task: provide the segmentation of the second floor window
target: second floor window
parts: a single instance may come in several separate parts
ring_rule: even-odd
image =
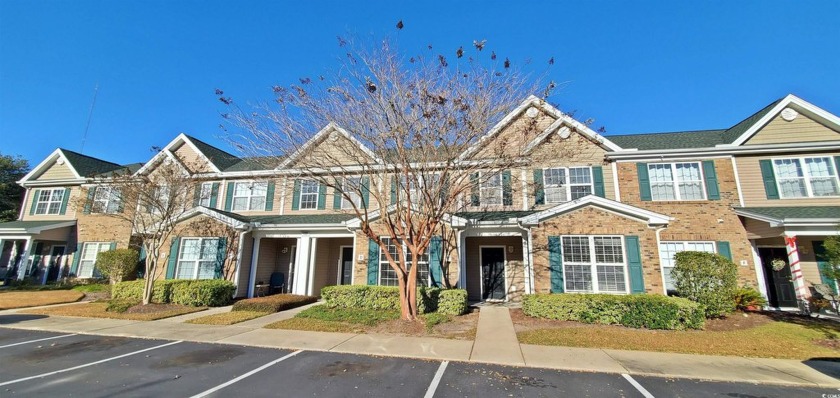
[[[205,207],[211,207],[211,201],[213,182],[205,182],[200,185],[199,190],[199,194],[198,205]]]
[[[112,214],[120,211],[120,197],[118,189],[111,187],[96,187],[94,194],[91,212],[96,213],[101,213]]]
[[[362,203],[360,193],[361,177],[348,177],[343,180],[342,183],[343,192],[350,197],[350,201],[342,194],[341,209],[351,209],[355,207],[360,208],[362,207]]]
[[[775,159],[773,163],[779,187],[781,198],[800,198],[811,197],[840,196],[840,182],[838,182],[838,174],[831,157],[808,157],[800,158]]]
[[[675,163],[649,164],[648,169],[650,181],[651,199],[657,201],[690,200],[705,200],[704,183],[699,162],[689,162],[687,163]]]
[[[267,192],[268,190],[268,183],[264,182],[237,182],[234,186],[233,203],[231,209],[234,211],[261,211],[265,210]]]
[[[318,209],[319,189],[319,184],[317,181],[307,180],[302,180],[300,183],[300,190],[299,209]]]
[[[489,176],[481,175],[482,180],[480,184],[480,203],[483,205],[501,205],[503,200],[503,186],[501,173],[495,173]]]
[[[545,197],[547,203],[560,203],[581,198],[593,194],[593,185],[592,172],[590,167],[573,167],[569,168],[555,168],[545,169],[543,173]]]
[[[39,215],[56,215],[60,213],[63,200],[64,200],[65,190],[64,188],[59,188],[57,189],[43,189],[39,191],[34,214]]]

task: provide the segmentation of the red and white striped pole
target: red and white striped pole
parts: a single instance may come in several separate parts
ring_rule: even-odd
[[[808,293],[805,283],[804,277],[802,273],[796,239],[796,236],[785,236],[785,240],[789,264],[791,269],[792,279],[797,299],[801,303],[808,303],[806,301]]]

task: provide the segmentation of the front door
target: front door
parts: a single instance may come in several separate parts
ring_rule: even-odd
[[[788,263],[787,253],[785,248],[759,248],[759,254],[763,267],[767,284],[769,305],[773,307],[798,307],[790,266],[786,265],[778,271],[773,270],[771,264],[774,259],[782,260]]]
[[[48,266],[47,275],[47,282],[56,281],[61,273],[61,269],[64,262],[64,258],[65,246],[53,246],[51,250],[50,261]]]
[[[353,260],[353,247],[342,247],[341,252],[341,263],[340,278],[339,283],[342,285],[348,285],[352,284]]]
[[[504,248],[500,247],[482,247],[481,250],[482,290],[482,300],[504,300],[506,296],[505,265],[505,257]]]

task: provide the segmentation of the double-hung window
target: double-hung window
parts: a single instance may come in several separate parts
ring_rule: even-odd
[[[111,246],[111,242],[87,242],[82,245],[81,253],[77,253],[80,257],[76,274],[80,278],[90,278],[94,276],[94,268],[98,253],[110,250]]]
[[[198,205],[205,207],[210,207],[212,193],[212,189],[213,183],[211,182],[206,182],[201,184],[199,188],[199,192]]]
[[[265,210],[268,182],[237,182],[234,186],[233,203],[232,210],[237,211],[261,211]]]
[[[671,272],[674,269],[675,263],[674,255],[679,252],[688,251],[695,251],[711,253],[715,253],[715,246],[714,242],[691,241],[668,241],[661,242],[659,247],[660,259],[666,291],[673,292],[675,289]]]
[[[118,189],[114,187],[103,186],[103,187],[90,188],[95,190],[92,204],[91,205],[91,212],[96,213],[102,213],[111,214],[119,212],[120,206],[120,194]]]
[[[405,264],[405,270],[410,271],[413,266],[412,262],[412,258],[406,246],[388,237],[381,238],[383,244],[380,249],[379,280],[379,285],[384,286],[398,286],[398,276],[396,272],[390,265],[386,256],[386,251],[395,259],[399,259],[399,255],[397,245],[402,245],[402,250],[406,257],[402,263]],[[417,264],[417,280],[419,286],[429,286],[429,253],[428,249],[425,253],[419,256]]]
[[[487,205],[501,205],[503,202],[503,190],[502,173],[494,173],[490,175],[481,174],[480,191],[480,203]]]
[[[342,195],[341,208],[346,209],[361,208],[362,206],[362,202],[360,193],[361,185],[361,177],[346,177],[342,183],[342,189],[345,195]]]
[[[838,178],[838,173],[831,157],[806,157],[798,158],[773,159],[773,163],[781,198],[798,198],[813,197],[840,196],[840,182]]]
[[[176,279],[213,279],[215,275],[216,264],[218,258],[219,238],[181,238],[176,271]]]
[[[570,167],[568,168],[554,168],[544,169],[543,174],[543,187],[545,194],[545,199],[547,203],[560,203],[581,198],[593,194],[593,180],[591,167]]]
[[[563,236],[562,241],[562,247],[565,287],[567,292],[626,293],[628,284],[624,251],[622,236]]]
[[[144,194],[141,200],[146,203],[142,203],[145,207],[147,213],[152,213],[157,214],[169,212],[169,207],[171,200],[172,193],[168,185],[162,184],[152,188],[148,195]]]
[[[62,203],[64,199],[65,192],[65,188],[58,188],[56,189],[43,189],[39,191],[34,214],[39,215],[52,215],[60,213]]]
[[[651,196],[652,200],[658,201],[681,200],[705,200],[705,194],[704,184],[700,162],[687,162],[685,163],[667,163],[649,164],[648,169],[650,182]]]
[[[318,205],[319,191],[319,184],[317,181],[309,180],[300,180],[299,205],[299,209],[317,209]]]

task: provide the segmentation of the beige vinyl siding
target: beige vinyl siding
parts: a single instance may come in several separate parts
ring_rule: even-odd
[[[369,155],[363,151],[360,147],[342,134],[335,131],[324,137],[320,141],[316,143],[305,153],[296,160],[285,167],[287,168],[312,166],[319,167],[327,167],[357,165],[366,159],[372,161]]]
[[[759,165],[759,161],[765,159],[819,156],[825,156],[834,157],[840,155],[840,152],[829,152],[827,153],[787,153],[783,155],[739,156],[734,158],[737,165],[742,193],[745,207],[776,206],[795,206],[800,205],[804,206],[821,205],[840,205],[840,198],[836,197],[824,198],[798,198],[771,200],[767,200],[762,176]]]
[[[239,214],[246,214],[250,216],[259,215],[272,215],[281,214],[280,212],[282,188],[282,180],[278,179],[255,179],[243,179],[219,181],[215,181],[220,183],[216,209],[227,210],[228,187],[230,183],[245,182],[253,182],[257,183],[262,182],[275,182],[275,189],[273,197],[273,210],[269,211],[244,211],[240,210],[236,211],[231,209],[230,211]]]
[[[73,179],[77,178],[73,172],[67,164],[68,163],[60,164],[56,163],[58,162],[54,162],[48,168],[35,179],[37,181],[53,180],[66,179]]]
[[[747,232],[747,238],[751,240],[754,239],[758,239],[782,236],[784,233],[784,228],[778,227],[771,227],[769,223],[744,217],[744,226]]]
[[[204,158],[196,152],[188,145],[185,142],[172,152],[187,168],[194,172],[211,172],[212,169]]]
[[[36,190],[47,189],[64,189],[69,187],[50,187],[28,188],[28,194],[25,199],[23,214],[23,220],[28,221],[39,221],[62,220],[72,220],[76,218],[76,206],[79,201],[81,189],[79,186],[73,186],[68,200],[66,211],[64,215],[57,214],[51,215],[30,215],[30,211],[33,204],[33,196]]]
[[[482,149],[472,156],[473,159],[484,159],[495,157],[500,149],[500,144],[505,146],[505,153],[515,156],[519,154],[524,147],[553,123],[556,119],[540,110],[535,118],[529,118],[524,112],[490,139],[485,142],[481,143]],[[534,126],[529,125],[535,122]]]
[[[312,276],[313,286],[312,295],[316,296],[320,296],[321,290],[324,287],[338,284],[338,275],[340,263],[341,250],[341,246],[353,246],[353,238],[318,238],[315,259],[315,265]]]
[[[785,121],[781,116],[777,116],[748,140],[744,145],[774,144],[793,143],[840,140],[840,132],[834,130],[817,122],[805,115],[800,113],[793,121]]]

